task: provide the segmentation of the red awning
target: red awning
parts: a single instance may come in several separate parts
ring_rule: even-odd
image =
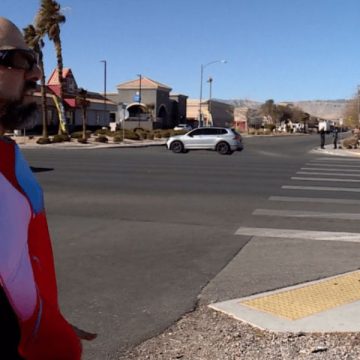
[[[60,97],[60,86],[56,85],[48,85],[48,88],[58,97]],[[64,102],[70,107],[72,108],[76,108],[76,102],[75,98],[64,98]]]
[[[64,101],[67,105],[73,108],[74,108],[78,107],[76,105],[76,100],[73,98],[65,98]]]

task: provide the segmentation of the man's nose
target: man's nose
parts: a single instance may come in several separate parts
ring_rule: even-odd
[[[35,82],[39,80],[41,77],[41,71],[38,65],[34,65],[33,68],[25,73],[25,78],[26,80],[35,81]]]

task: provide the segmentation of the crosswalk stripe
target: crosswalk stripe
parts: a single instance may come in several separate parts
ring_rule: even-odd
[[[265,228],[240,227],[235,233],[235,235],[253,236],[262,237],[283,238],[294,239],[298,239],[326,241],[335,241],[356,242],[360,242],[360,233],[342,232],[314,231],[306,230],[283,229]]]
[[[341,157],[343,158],[328,157],[324,157],[322,158],[317,158],[313,160],[309,161],[311,162],[324,161],[332,161],[349,162],[358,162],[359,164],[359,159],[354,157],[353,158],[349,158]]]
[[[305,218],[316,218],[329,219],[352,220],[360,220],[360,213],[332,213],[312,211],[285,210],[263,209],[257,209],[252,213],[253,215],[272,216],[288,217]]]
[[[269,199],[271,201],[293,202],[299,202],[320,203],[328,203],[339,204],[356,205],[360,205],[360,200],[341,199],[327,198],[319,198],[299,197],[295,197],[275,196],[270,196]]]
[[[314,162],[310,163],[306,163],[305,166],[313,166],[328,167],[337,168],[335,167],[342,168],[360,168],[360,165],[356,165],[342,164],[332,164],[317,162]]]
[[[299,171],[295,174],[304,175],[320,175],[333,176],[337,176],[339,175],[349,177],[351,176],[356,177],[360,177],[360,174],[348,173],[345,174],[343,173],[340,174],[335,172],[328,172],[304,171]]]
[[[359,163],[359,159],[350,158],[342,157],[341,159],[332,157],[331,158],[325,157],[321,158],[319,158],[312,160],[310,160],[310,162],[327,161],[342,162],[344,161],[355,162]]]
[[[348,179],[330,178],[323,178],[305,177],[291,177],[291,180],[310,181],[320,181],[339,182],[354,182],[352,183],[360,182],[360,180],[358,179]]]
[[[319,171],[325,171],[348,172],[353,172],[355,173],[360,172],[360,170],[352,169],[336,169],[330,168],[332,169],[324,168],[320,168],[306,167],[302,167],[301,170]]]
[[[358,188],[351,188],[331,187],[311,186],[298,186],[284,185],[280,188],[284,189],[293,190],[300,190],[319,191],[336,191],[341,192],[339,191],[346,192],[360,192],[360,189]]]

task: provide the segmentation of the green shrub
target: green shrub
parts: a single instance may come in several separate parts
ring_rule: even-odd
[[[78,143],[85,144],[87,143],[87,139],[85,138],[84,140],[81,136],[81,138],[77,138]]]
[[[83,134],[83,132],[82,131],[79,131],[71,133],[70,137],[74,139],[77,139],[82,138]],[[91,136],[91,132],[92,131],[88,130],[86,132],[86,138],[90,138]]]
[[[50,144],[51,142],[52,141],[48,138],[40,137],[42,138],[40,138],[35,142],[38,144]]]
[[[187,133],[189,131],[185,130],[174,130],[172,135],[170,136],[177,135],[182,135]]]
[[[140,138],[138,134],[132,131],[126,131],[125,134],[125,138],[132,140],[139,140]]]
[[[266,124],[265,127],[265,129],[269,130],[271,132],[277,127],[273,124]]]
[[[95,135],[102,135],[111,136],[111,135],[113,132],[109,129],[99,129],[95,131]]]
[[[54,143],[59,143],[64,142],[63,136],[58,134],[56,135],[54,135],[52,141]]]
[[[108,139],[107,137],[103,135],[99,135],[99,136],[95,138],[96,143],[97,142],[104,143],[108,143]]]
[[[162,137],[162,132],[158,130],[157,129],[154,133],[154,138],[157,138],[158,139]]]
[[[162,138],[169,138],[171,135],[171,131],[169,130],[163,130],[162,133]]]
[[[123,139],[122,135],[117,135],[119,134],[115,135],[113,138],[113,142],[115,143],[118,143],[123,141]]]
[[[138,128],[134,129],[134,134],[135,132],[138,136],[140,140],[147,139],[150,132],[148,131],[150,130],[145,130],[141,128]]]
[[[65,142],[69,142],[71,141],[71,137],[67,134],[62,134],[57,136],[59,136],[63,139],[61,140]]]

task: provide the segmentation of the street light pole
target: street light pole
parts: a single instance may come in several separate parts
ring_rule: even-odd
[[[208,102],[209,101],[208,106],[209,118],[210,116],[212,121],[212,119],[211,108],[212,91],[212,86],[213,78],[211,77],[210,76],[207,82],[209,83],[209,98]],[[211,120],[211,124],[212,122]]]
[[[202,97],[203,79],[203,73],[205,68],[210,65],[217,63],[227,63],[227,61],[225,60],[214,60],[216,61],[212,61],[204,65],[205,64],[201,64],[201,69],[200,88],[200,93],[199,112],[199,122],[198,127],[202,126],[202,120],[203,116],[202,111]]]
[[[104,63],[104,116],[106,119],[106,99],[107,93],[106,95],[107,87],[107,62],[106,60],[102,60],[100,61]]]
[[[127,105],[126,103],[122,103],[123,114],[122,125],[122,140],[124,143],[125,135],[125,123],[126,111]]]
[[[199,120],[198,127],[202,126],[202,94],[203,76],[204,65],[202,63],[201,65],[201,72],[200,89],[200,94],[199,111]]]

